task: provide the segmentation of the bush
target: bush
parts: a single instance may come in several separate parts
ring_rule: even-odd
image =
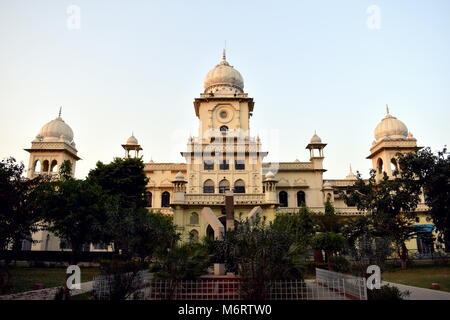
[[[350,272],[351,268],[351,264],[350,263],[345,257],[341,256],[331,256],[329,259],[334,271],[343,273],[347,273]]]
[[[368,300],[379,300],[390,301],[403,300],[410,295],[409,291],[402,292],[396,287],[388,285],[384,285],[379,289],[375,289],[371,290],[367,290]]]
[[[145,265],[139,262],[131,261],[112,260],[112,261],[100,261],[100,267],[102,275],[96,278],[94,282],[94,286],[93,295],[95,300],[125,300],[135,291],[136,291],[142,282],[139,271],[143,269]]]

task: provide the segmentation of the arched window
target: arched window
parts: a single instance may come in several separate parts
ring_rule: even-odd
[[[288,195],[286,191],[282,191],[280,192],[279,193],[279,199],[280,207],[288,207]]]
[[[199,217],[198,213],[194,212],[192,214],[191,212],[190,219],[190,224],[193,225],[198,225],[199,223]]]
[[[239,179],[235,181],[234,188],[234,193],[245,193],[245,184],[243,180],[241,179]]]
[[[161,207],[170,207],[170,193],[166,191],[162,193],[161,200]]]
[[[225,192],[230,190],[230,184],[228,180],[224,179],[219,182],[219,193],[225,193]]]
[[[189,241],[195,243],[197,243],[199,240],[199,234],[197,230],[194,229],[189,232]]]
[[[214,191],[214,182],[210,179],[209,179],[205,181],[203,185],[203,193],[214,193],[215,189]]]
[[[144,193],[146,194],[145,195],[146,207],[152,207],[152,193],[148,191]]]
[[[224,125],[220,127],[220,130],[223,135],[224,135],[228,132],[229,128],[226,126]]]
[[[42,172],[43,172],[47,173],[49,170],[49,161],[47,160],[46,159],[43,163],[42,168]]]
[[[298,191],[297,194],[297,206],[300,207],[306,204],[306,201],[305,192],[301,191]]]
[[[55,173],[56,173],[58,168],[57,163],[57,161],[56,160],[52,160],[50,168],[50,172]]]
[[[397,160],[394,158],[392,158],[391,161],[391,170],[394,174],[394,171],[398,171],[398,167]]]
[[[382,174],[383,172],[383,161],[380,157],[377,161],[377,170],[379,174]]]
[[[41,170],[41,162],[38,160],[37,159],[34,163],[34,172],[40,172]]]

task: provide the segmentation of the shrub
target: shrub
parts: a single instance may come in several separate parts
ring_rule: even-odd
[[[396,287],[394,286],[387,285],[383,285],[380,289],[376,289],[370,290],[367,291],[368,296],[368,300],[389,300],[387,301],[403,300],[410,295],[410,292],[408,291],[403,292]]]
[[[341,256],[333,256],[328,259],[330,259],[330,263],[333,267],[333,271],[344,273],[346,273],[350,272],[351,268],[351,264],[350,263],[345,257]]]

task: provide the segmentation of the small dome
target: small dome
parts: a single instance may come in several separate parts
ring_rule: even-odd
[[[133,134],[132,136],[128,138],[126,144],[129,145],[138,145],[138,141],[134,136]]]
[[[224,54],[222,61],[211,70],[207,74],[204,81],[204,86],[205,92],[232,94],[236,93],[243,93],[244,85],[243,78],[239,72],[235,69],[227,62]]]
[[[275,175],[270,171],[266,173],[265,178],[267,179],[271,179],[275,178]]]
[[[178,180],[184,180],[185,177],[184,176],[182,172],[180,171],[179,171],[176,176],[175,179]]]
[[[315,133],[312,137],[310,141],[311,144],[322,143],[322,141],[320,137]]]
[[[330,182],[326,181],[323,185],[323,189],[332,189],[332,186]]]
[[[42,127],[37,136],[40,141],[58,141],[63,140],[71,144],[73,143],[74,134],[70,126],[66,124],[59,115],[57,118],[49,122]]]
[[[374,134],[376,141],[386,138],[391,139],[408,139],[408,130],[405,124],[401,121],[394,117],[388,113],[380,122],[375,129]]]

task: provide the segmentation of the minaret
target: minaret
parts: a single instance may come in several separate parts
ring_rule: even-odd
[[[125,158],[130,158],[130,151],[134,151],[134,157],[137,158],[139,157],[139,151],[143,150],[139,144],[137,139],[135,137],[133,132],[132,134],[127,140],[125,144],[122,144],[122,146],[125,151]]]
[[[323,150],[327,144],[322,142],[321,138],[318,136],[316,132],[315,132],[311,139],[309,144],[305,147],[310,151],[310,161],[313,162],[314,168],[315,169],[323,169],[323,163],[324,155]]]
[[[60,165],[66,160],[70,161],[72,168],[72,176],[74,175],[76,162],[81,159],[77,156],[77,151],[75,143],[73,139],[74,135],[72,129],[64,121],[61,116],[62,107],[59,110],[58,117],[43,126],[36,137],[32,142],[31,148],[24,150],[30,153],[27,178],[32,178],[40,174],[57,175],[59,172]]]
[[[409,131],[405,124],[390,114],[388,105],[386,105],[386,115],[376,127],[374,133],[375,140],[373,142],[370,151],[370,155],[366,158],[372,160],[373,169],[377,171],[377,179],[382,179],[384,171],[389,176],[393,176],[394,172],[399,169],[397,161],[397,153],[416,152],[422,148],[417,146],[417,141]]]

